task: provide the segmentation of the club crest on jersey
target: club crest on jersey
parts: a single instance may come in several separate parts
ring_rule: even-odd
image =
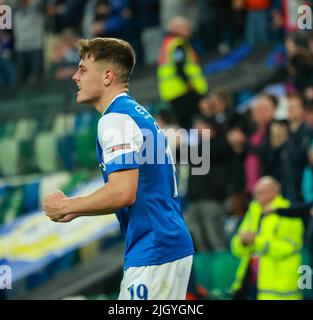
[[[110,147],[105,149],[106,154],[110,154],[117,151],[122,150],[130,149],[131,147],[130,143],[124,143],[126,144],[121,144]]]
[[[100,162],[102,163],[99,163],[100,170],[104,172],[106,171],[106,167],[104,163],[105,162]]]

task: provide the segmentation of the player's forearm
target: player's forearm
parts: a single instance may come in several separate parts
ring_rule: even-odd
[[[114,213],[118,209],[133,204],[135,199],[128,195],[127,191],[122,188],[118,188],[117,186],[111,186],[108,184],[90,194],[83,196],[72,197],[67,199],[67,213],[74,213],[79,216],[86,215],[99,215],[110,214]]]

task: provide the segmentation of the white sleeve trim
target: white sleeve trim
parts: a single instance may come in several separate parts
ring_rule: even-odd
[[[114,113],[110,113],[105,115],[99,120],[98,127],[98,139],[103,151],[103,160],[105,164],[111,161],[115,158],[123,154],[131,152],[139,152],[142,146],[143,142],[143,135],[139,127],[136,123],[130,116],[126,114]]]

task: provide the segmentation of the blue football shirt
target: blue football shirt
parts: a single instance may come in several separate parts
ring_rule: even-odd
[[[124,268],[154,265],[158,265],[176,260],[193,254],[194,250],[191,237],[183,218],[177,186],[177,177],[171,153],[165,136],[152,116],[147,111],[128,95],[124,93],[115,97],[98,122],[97,149],[97,158],[106,184],[110,174],[117,171],[137,168],[139,172],[139,178],[135,204],[131,206],[120,209],[115,213],[119,221],[121,230],[125,238],[125,249]]]

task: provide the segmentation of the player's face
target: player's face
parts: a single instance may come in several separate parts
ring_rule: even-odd
[[[93,58],[87,58],[80,61],[79,66],[77,72],[73,75],[73,79],[76,83],[78,87],[77,98],[77,103],[82,103],[95,104],[100,98],[103,93],[102,75],[98,68],[97,68]]]

